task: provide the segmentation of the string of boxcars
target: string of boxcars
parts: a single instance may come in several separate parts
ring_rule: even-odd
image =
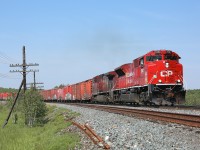
[[[1,92],[0,95],[0,100],[7,100],[13,96],[13,93],[9,92]]]
[[[176,53],[170,50],[154,50],[149,52],[142,56],[135,59],[130,63],[122,65],[112,71],[98,75],[90,79],[75,84],[64,86],[66,87],[61,88],[46,90],[41,91],[45,101],[62,102],[91,102],[95,103],[99,102],[106,103],[127,103],[131,104],[156,105],[165,105],[182,104],[185,100],[185,94],[186,92],[183,85],[183,65],[179,62],[180,56]]]

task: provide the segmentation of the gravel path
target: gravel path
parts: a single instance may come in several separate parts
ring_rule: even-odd
[[[5,101],[0,101],[0,104],[4,105],[8,102]]]
[[[94,129],[96,133],[102,137],[110,138],[107,141],[111,147],[112,150],[200,150],[200,128],[195,128],[169,123],[157,123],[120,115],[91,109],[74,106],[59,104],[50,104],[60,107],[66,108],[77,112],[82,114],[74,120],[82,124],[87,123]],[[97,149],[93,145],[87,149]]]

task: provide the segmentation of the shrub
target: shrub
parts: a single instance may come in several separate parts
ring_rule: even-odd
[[[19,101],[21,101],[20,104],[25,117],[25,124],[31,127],[33,126],[40,125],[44,124],[45,122],[45,118],[47,110],[45,103],[44,104],[43,99],[39,92],[33,89],[26,91],[23,98]]]

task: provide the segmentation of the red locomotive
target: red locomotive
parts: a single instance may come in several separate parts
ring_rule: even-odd
[[[183,69],[182,64],[178,63],[180,58],[178,54],[169,50],[154,50],[140,57],[135,59],[132,63],[125,64],[117,68],[113,71],[99,75],[91,79],[82,82],[67,86],[62,89],[45,90],[41,92],[45,100],[49,100],[50,101],[54,100],[58,101],[58,100],[66,102],[69,101],[88,101],[93,102],[116,103],[145,104],[153,105],[151,104],[160,105],[173,105],[174,103],[179,104],[184,103],[186,90],[185,92],[183,85]]]

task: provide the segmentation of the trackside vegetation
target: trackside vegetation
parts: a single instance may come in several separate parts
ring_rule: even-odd
[[[21,102],[20,105],[22,109],[21,109],[24,114],[25,118],[25,124],[31,127],[33,126],[40,125],[44,124],[45,123],[45,119],[46,113],[47,112],[45,102],[44,104],[43,99],[42,97],[38,91],[31,88],[30,90],[26,91],[26,92],[20,101]]]
[[[13,88],[4,88],[0,87],[0,93],[6,92],[13,93],[17,93],[18,90]]]
[[[186,100],[185,104],[188,105],[196,105],[200,106],[200,89],[196,89],[194,90],[187,90],[186,95]]]
[[[75,133],[68,132],[67,128],[71,125],[71,122],[66,122],[64,121],[66,117],[71,118],[77,116],[78,114],[72,112],[65,109],[63,109],[51,106],[52,107],[47,107],[47,116],[45,117],[46,121],[43,125],[31,127],[24,124],[26,123],[24,122],[25,118],[24,114],[21,112],[15,112],[12,116],[9,122],[5,128],[0,128],[0,149],[3,150],[56,150],[60,150],[73,149],[80,146],[78,143],[79,143],[80,139],[79,135]],[[1,105],[0,103],[0,125],[3,125],[4,121],[7,116],[9,110],[7,105]],[[14,120],[14,114],[17,113],[18,119],[16,123]]]

